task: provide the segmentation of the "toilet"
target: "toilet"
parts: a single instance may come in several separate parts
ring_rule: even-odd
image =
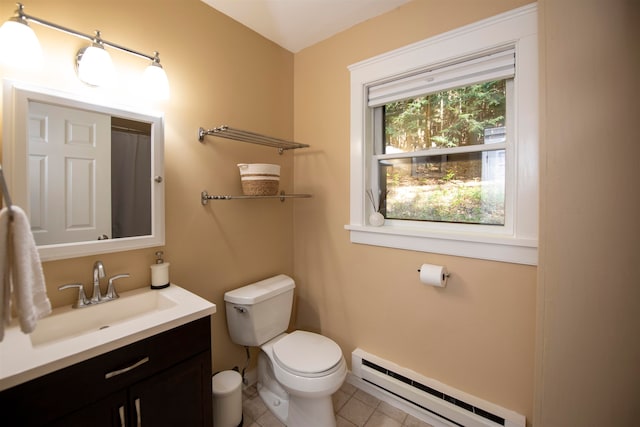
[[[245,346],[259,346],[261,350],[258,357],[258,393],[271,412],[288,427],[335,427],[336,423],[331,396],[341,387],[346,377],[347,366],[340,347],[332,340],[319,334],[303,331],[286,332],[290,320],[295,284],[292,278],[285,275],[278,275],[228,292],[224,295],[228,329],[233,343]]]

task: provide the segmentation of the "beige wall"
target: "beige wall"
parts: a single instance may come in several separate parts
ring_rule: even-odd
[[[535,407],[536,426],[627,426],[638,420],[640,350],[637,335],[640,273],[637,212],[640,203],[634,174],[640,147],[630,128],[638,111],[631,93],[638,93],[638,11],[631,0],[540,0],[543,141],[541,204],[540,268],[350,244],[345,226],[349,217],[349,64],[527,3],[515,0],[455,1],[418,0],[294,55],[278,47],[195,0],[73,1],[29,0],[27,13],[88,33],[99,27],[106,39],[149,53],[158,49],[172,85],[171,101],[150,105],[166,113],[166,145],[167,255],[172,280],[219,305],[214,320],[214,370],[244,363],[242,350],[228,341],[222,297],[223,291],[278,272],[292,273],[298,282],[298,326],[323,333],[339,342],[347,357],[358,346],[416,371],[526,415],[530,423]],[[135,278],[121,284],[122,290],[148,285],[153,249],[44,263],[49,292],[55,306],[71,304],[74,296],[57,292],[57,285],[81,279],[88,287],[93,260],[103,259],[109,275],[129,271]],[[284,189],[313,193],[313,199],[292,201],[215,202],[204,208],[198,202],[199,191],[234,193],[240,191],[235,163],[248,161],[282,163]],[[34,26],[48,56],[46,73],[24,73],[0,67],[0,75],[76,93],[89,91],[74,76],[72,59],[82,40]],[[224,123],[308,143],[311,148],[279,156],[269,149],[211,138],[204,146],[196,142],[195,129]],[[424,262],[446,265],[453,274],[445,290],[426,287],[417,280],[416,267]],[[139,59],[112,52],[114,60],[129,80],[143,67]],[[14,1],[0,0],[0,17],[12,16]],[[604,111],[590,108],[595,97],[606,104]],[[633,68],[618,62],[626,55],[634,58]],[[602,155],[609,146],[616,152]]]
[[[278,163],[282,165],[282,188],[291,192],[293,155],[289,152],[280,157],[275,149],[211,137],[202,145],[196,138],[198,126],[212,127],[224,124],[290,139],[293,133],[293,54],[268,41],[197,0],[77,1],[30,0],[26,5],[27,13],[85,33],[100,29],[104,39],[150,54],[157,49],[169,78],[172,92],[170,101],[143,106],[165,111],[166,244],[164,248],[166,260],[171,263],[170,277],[172,281],[216,303],[219,309],[213,321],[214,371],[244,364],[244,349],[231,343],[226,332],[223,298],[224,291],[281,272],[293,274],[292,203],[274,200],[216,201],[203,208],[199,200],[200,192],[205,189],[214,194],[241,194],[237,162]],[[121,291],[150,284],[149,265],[153,262],[155,248],[44,263],[48,292],[55,306],[72,304],[73,294],[58,292],[56,287],[64,283],[82,281],[89,292],[92,264],[97,259],[104,261],[108,276],[129,271],[134,278],[118,283]],[[83,40],[33,24],[45,52],[46,70],[31,74],[0,67],[0,77],[18,79],[68,92],[97,92],[80,84],[74,74],[73,59],[77,50],[85,45]],[[145,60],[110,50],[114,63],[127,81],[132,82],[146,65]],[[2,20],[13,15],[14,1],[2,0],[0,6]],[[126,89],[117,92],[119,99],[140,103]]]
[[[524,1],[490,1],[460,0],[444,2],[419,0],[362,24],[296,54],[294,78],[295,138],[312,146],[295,156],[294,184],[297,192],[313,192],[313,199],[295,202],[294,269],[299,288],[298,326],[318,331],[338,341],[347,357],[357,347],[477,396],[521,413],[531,420],[533,404],[534,347],[536,268],[510,264],[352,244],[344,226],[349,220],[349,65],[385,52],[528,3]],[[417,268],[424,262],[446,265],[452,274],[445,290],[427,287],[418,280]]]
[[[629,426],[638,424],[640,417],[640,344],[638,329],[640,322],[640,242],[638,172],[640,149],[637,129],[640,64],[640,4],[632,0],[545,0],[540,2],[543,62],[542,143],[541,247],[539,275],[535,421],[538,426]]]

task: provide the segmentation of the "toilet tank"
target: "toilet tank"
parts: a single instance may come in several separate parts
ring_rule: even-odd
[[[224,294],[228,330],[234,343],[246,346],[259,346],[287,330],[291,314],[295,284],[292,278],[282,274],[229,291]]]

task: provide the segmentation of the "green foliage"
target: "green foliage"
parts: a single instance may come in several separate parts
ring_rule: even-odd
[[[504,126],[506,107],[506,79],[476,84],[440,92],[422,97],[394,102],[385,105],[385,132],[386,144],[405,152],[429,149],[433,147],[443,148],[469,145],[484,144],[484,129]]]
[[[460,182],[449,182],[449,183],[427,187],[417,192],[410,198],[393,197],[391,193],[387,199],[385,217],[403,219],[410,218],[416,220],[500,225],[504,224],[504,195],[502,191],[484,188],[479,182],[474,185]]]

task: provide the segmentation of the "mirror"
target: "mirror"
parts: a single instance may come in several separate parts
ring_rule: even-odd
[[[163,120],[162,114],[109,105],[66,94],[5,80],[3,115],[3,167],[13,202],[24,209],[28,214],[41,259],[45,261],[164,245]]]

